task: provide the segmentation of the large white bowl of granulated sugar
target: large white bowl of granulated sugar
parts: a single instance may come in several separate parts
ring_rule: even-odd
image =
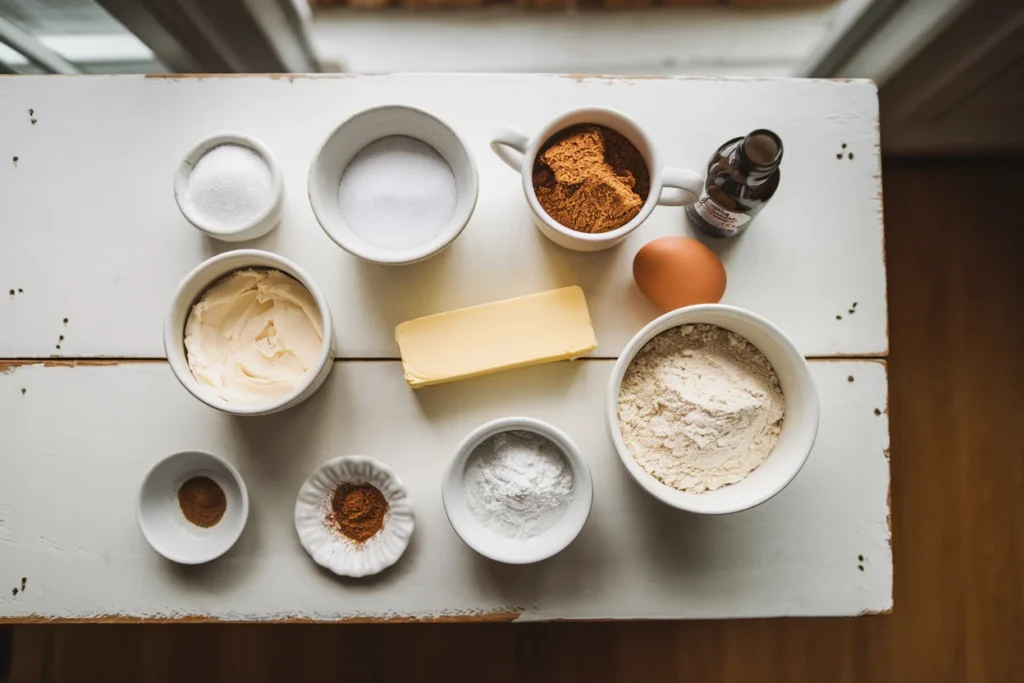
[[[352,116],[331,133],[311,164],[308,180],[309,199],[316,218],[327,235],[345,251],[371,262],[388,265],[408,264],[424,260],[446,249],[465,228],[475,208],[478,192],[478,176],[475,162],[466,144],[447,124],[425,112],[408,106],[390,105],[367,110]]]
[[[818,395],[805,359],[784,332],[760,316],[733,306],[711,304],[687,307],[665,314],[647,325],[629,342],[613,369],[607,390],[606,411],[612,440],[623,465],[638,484],[656,498],[676,508],[703,514],[725,514],[745,510],[763,503],[783,490],[800,472],[815,442],[819,418]]]

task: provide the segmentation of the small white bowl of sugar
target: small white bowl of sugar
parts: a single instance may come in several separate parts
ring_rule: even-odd
[[[244,135],[229,133],[207,138],[194,147],[179,165],[174,177],[174,195],[182,214],[193,226],[214,239],[231,242],[255,239],[268,233],[278,225],[282,214],[283,182],[281,171],[268,148],[257,140]]]
[[[475,208],[478,192],[478,176],[475,162],[465,143],[448,125],[426,112],[406,106],[392,105],[367,110],[352,116],[331,133],[312,162],[307,183],[312,210],[326,234],[343,249],[372,263],[399,265],[422,261],[446,249],[464,229]]]
[[[529,564],[549,558],[566,548],[580,533],[590,513],[593,497],[593,485],[589,468],[575,445],[564,432],[542,421],[524,417],[509,417],[486,423],[469,434],[459,446],[442,482],[442,498],[445,511],[454,530],[467,545],[485,557],[508,564]]]

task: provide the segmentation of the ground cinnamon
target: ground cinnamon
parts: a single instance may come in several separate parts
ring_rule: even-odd
[[[335,530],[357,543],[363,543],[375,535],[383,527],[384,519],[389,510],[389,505],[383,494],[375,487],[367,483],[357,484],[345,483],[337,486],[332,494],[326,522]]]
[[[197,476],[189,479],[182,484],[177,493],[179,504],[186,519],[193,524],[205,528],[212,527],[220,521],[226,511],[227,503],[225,493],[216,482],[205,476]]]
[[[626,224],[638,214],[649,195],[650,179],[647,165],[639,151],[625,136],[607,127],[590,124],[580,124],[562,130],[547,141],[536,157],[533,169],[534,190],[543,209],[560,224],[580,232],[599,233],[616,229]]]

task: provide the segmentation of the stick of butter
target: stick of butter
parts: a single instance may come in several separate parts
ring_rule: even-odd
[[[395,332],[407,383],[415,388],[553,361],[574,359],[596,348],[596,339],[583,291],[578,285],[545,292],[419,318],[399,324]]]

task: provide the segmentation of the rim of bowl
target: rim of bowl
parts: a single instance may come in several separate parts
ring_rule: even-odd
[[[215,238],[237,236],[251,230],[270,218],[273,213],[278,210],[283,198],[283,175],[277,162],[269,148],[257,139],[240,133],[228,132],[211,136],[200,141],[189,151],[179,164],[174,177],[174,196],[179,209],[188,222],[201,231]],[[199,160],[213,149],[224,144],[234,144],[246,147],[259,154],[270,169],[272,184],[272,200],[260,213],[241,225],[226,228],[207,221],[193,211],[190,205],[184,198],[187,193],[189,178],[192,170]]]
[[[290,260],[267,251],[253,249],[229,250],[208,259],[197,266],[185,276],[174,292],[170,308],[165,317],[164,330],[164,349],[171,369],[178,381],[195,397],[210,407],[232,414],[241,415],[260,415],[274,412],[287,406],[309,389],[331,359],[334,335],[333,322],[326,299],[319,288],[305,270]],[[297,388],[285,396],[265,404],[233,404],[212,393],[215,389],[199,384],[188,365],[187,352],[184,348],[184,327],[180,330],[172,330],[172,320],[179,305],[189,307],[184,316],[186,324],[191,309],[199,298],[215,284],[232,273],[249,268],[269,268],[265,265],[242,265],[214,278],[203,286],[196,298],[186,303],[182,301],[183,293],[187,286],[203,274],[204,270],[222,261],[239,257],[260,258],[273,262],[276,267],[295,279],[307,289],[316,303],[321,317],[323,336],[321,347],[316,365]],[[178,355],[176,343],[180,340],[183,350]]]
[[[477,553],[489,559],[507,564],[530,564],[542,561],[560,553],[576,539],[589,518],[593,503],[593,481],[589,467],[574,442],[561,430],[553,425],[535,418],[523,417],[505,417],[486,422],[471,431],[456,447],[455,453],[442,478],[442,504],[450,524],[460,540]],[[453,513],[448,498],[448,491],[455,487],[463,488],[462,475],[471,453],[485,440],[499,433],[514,430],[529,431],[548,439],[558,447],[570,465],[574,478],[574,498],[580,491],[586,499],[586,515],[582,516],[579,525],[563,544],[555,544],[534,556],[525,558],[508,556],[493,547],[482,547],[466,539],[460,531],[460,513]],[[467,508],[463,515],[472,515]]]
[[[642,127],[630,117],[615,109],[598,107],[585,107],[569,110],[547,125],[533,140],[523,155],[522,181],[527,200],[536,215],[549,227],[561,234],[580,241],[597,243],[614,241],[626,236],[639,227],[650,215],[657,206],[663,189],[662,176],[663,167],[657,150]],[[541,148],[554,134],[571,125],[581,125],[588,122],[565,124],[566,119],[590,114],[606,115],[628,122],[634,129],[636,134],[643,142],[650,157],[648,168],[651,184],[649,195],[637,215],[623,226],[603,233],[587,233],[574,230],[554,220],[539,203],[532,181],[534,161]],[[614,130],[633,142],[632,138],[617,127],[590,122],[594,125],[603,125]],[[653,192],[657,184],[657,193]]]
[[[724,304],[700,304],[667,312],[646,325],[629,341],[613,367],[606,393],[606,420],[616,452],[623,466],[633,479],[651,496],[672,507],[692,513],[713,515],[730,514],[754,508],[773,498],[792,482],[806,463],[815,442],[820,420],[820,400],[806,360],[789,337],[770,321],[748,310]],[[622,438],[618,415],[618,397],[622,380],[626,370],[639,350],[656,335],[671,328],[686,324],[700,324],[700,321],[674,322],[679,317],[705,312],[726,312],[743,318],[767,331],[769,335],[775,337],[788,352],[801,360],[797,371],[809,390],[812,401],[813,423],[809,445],[791,473],[776,487],[766,488],[766,493],[752,497],[743,503],[712,510],[690,505],[670,494],[674,492],[684,493],[665,484],[643,469],[635,459]],[[657,329],[669,321],[673,323],[662,330]]]
[[[220,456],[206,451],[195,449],[190,449],[170,454],[156,462],[147,472],[143,479],[136,496],[136,517],[138,525],[143,536],[152,549],[165,558],[176,563],[188,565],[204,564],[220,557],[233,547],[240,537],[246,526],[249,514],[249,498],[247,488],[240,474],[232,464]],[[143,494],[154,471],[167,462],[186,455],[198,455],[209,459],[220,464],[229,472],[239,489],[242,505],[241,520],[236,531],[230,537],[230,542],[219,552],[207,558],[197,560],[181,558],[163,548],[151,537],[143,520],[142,509]]]
[[[347,252],[366,261],[383,265],[407,265],[425,260],[445,250],[466,228],[475,210],[479,194],[479,176],[475,158],[465,140],[453,128],[440,118],[420,108],[399,104],[388,104],[362,110],[347,118],[331,131],[320,145],[310,167],[307,178],[307,195],[316,220],[326,235],[336,244]],[[321,218],[320,211],[330,211],[318,194],[314,195],[314,178],[319,172],[320,160],[328,143],[348,125],[365,116],[374,116],[389,110],[401,110],[427,118],[440,125],[456,140],[466,156],[471,180],[471,199],[465,204],[464,217],[454,212],[448,226],[429,242],[409,249],[395,250],[375,246],[354,235],[336,234]],[[367,140],[353,156],[373,142],[392,135],[406,135],[426,144],[436,151],[451,168],[451,162],[428,142],[408,133],[397,133]],[[352,234],[352,229],[337,210],[337,217]]]

